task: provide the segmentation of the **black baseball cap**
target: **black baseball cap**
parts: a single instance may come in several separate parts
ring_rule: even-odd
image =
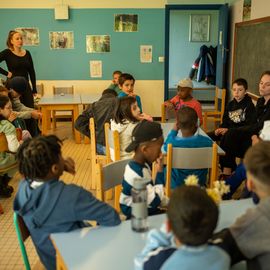
[[[129,146],[125,149],[127,153],[128,152],[131,152],[135,150],[139,144],[145,142],[154,141],[161,137],[163,134],[163,132],[160,124],[155,122],[151,122],[144,120],[143,120],[133,129],[132,136],[132,141]]]

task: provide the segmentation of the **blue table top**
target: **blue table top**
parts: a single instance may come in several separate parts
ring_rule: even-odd
[[[108,227],[86,228],[67,233],[52,234],[51,237],[56,245],[62,256],[68,269],[74,269],[79,270],[88,269],[96,269],[100,270],[111,269],[126,270],[134,268],[133,264],[134,256],[140,252],[144,246],[147,234],[148,233],[137,233],[132,231],[130,221],[126,221],[115,227]],[[217,231],[229,226],[234,223],[235,219],[247,211],[245,210],[254,206],[250,198],[245,200],[233,201],[225,201],[220,204],[220,217],[217,228]],[[148,218],[149,228],[159,228],[166,218],[166,215],[162,215],[152,216]]]

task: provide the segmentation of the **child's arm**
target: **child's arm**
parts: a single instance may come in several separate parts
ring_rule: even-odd
[[[173,235],[165,231],[165,225],[163,224],[160,230],[156,229],[153,229],[148,233],[145,246],[141,253],[136,256],[134,260],[135,268],[136,270],[147,269],[159,269],[165,261],[176,249],[173,243]]]
[[[168,100],[164,102],[164,105],[169,109],[173,109],[174,108],[174,104],[169,100]]]
[[[75,220],[80,221],[88,220],[97,221],[98,224],[104,226],[115,226],[120,224],[121,222],[119,215],[114,208],[107,204],[96,199],[91,193],[80,187],[74,186],[79,189],[79,191],[73,203],[74,205],[74,212]]]

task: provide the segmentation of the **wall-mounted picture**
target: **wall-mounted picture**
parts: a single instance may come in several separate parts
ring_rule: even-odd
[[[23,44],[26,46],[38,46],[39,44],[39,30],[38,28],[28,27],[18,27],[20,28],[15,28],[15,30],[21,33],[23,40]]]
[[[115,14],[114,21],[114,31],[119,32],[137,32],[138,30],[138,15],[134,14]]]
[[[204,14],[201,15],[197,14],[193,14],[191,15],[190,16],[190,22],[189,41],[192,42],[209,42],[210,40],[210,15]]]
[[[74,35],[72,31],[64,31],[60,32],[49,32],[49,35],[50,49],[73,49],[74,47]]]
[[[251,0],[244,0],[243,3],[243,21],[245,21],[250,20],[251,16]]]
[[[98,60],[93,60],[89,62],[90,66],[90,77],[95,78],[101,78],[102,76],[102,61]]]
[[[140,48],[140,62],[143,63],[151,63],[152,61],[152,45],[141,45]]]
[[[108,35],[87,35],[86,38],[86,49],[87,53],[105,53],[110,52],[110,36]]]

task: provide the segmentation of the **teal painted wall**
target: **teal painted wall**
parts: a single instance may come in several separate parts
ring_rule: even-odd
[[[5,44],[8,31],[17,27],[35,27],[39,28],[40,38],[40,45],[35,47],[31,46],[24,47],[31,52],[33,59],[38,80],[91,80],[89,73],[89,60],[101,60],[103,65],[103,76],[100,80],[107,80],[111,79],[113,71],[117,69],[133,74],[137,80],[162,80],[164,77],[164,72],[163,63],[158,63],[158,57],[164,55],[164,23],[165,13],[164,9],[69,9],[70,20],[54,20],[54,9],[0,9],[0,16],[1,20],[0,29],[0,50],[5,49]],[[49,31],[74,31],[74,49],[56,50],[49,49]],[[111,35],[111,53],[86,53],[86,35]],[[114,32],[114,14],[138,14],[138,32],[125,33]],[[153,63],[140,63],[140,45],[153,45]],[[1,67],[6,66],[1,62]]]
[[[194,61],[198,56],[200,47],[204,44],[207,46],[216,46],[218,41],[218,25],[219,11],[215,10],[194,10],[190,11],[180,10],[175,10],[170,12],[170,48],[169,71],[169,88],[175,88],[178,81],[182,78],[188,77],[191,68]],[[190,14],[210,14],[210,41],[202,43],[198,42],[189,42],[189,36]]]

